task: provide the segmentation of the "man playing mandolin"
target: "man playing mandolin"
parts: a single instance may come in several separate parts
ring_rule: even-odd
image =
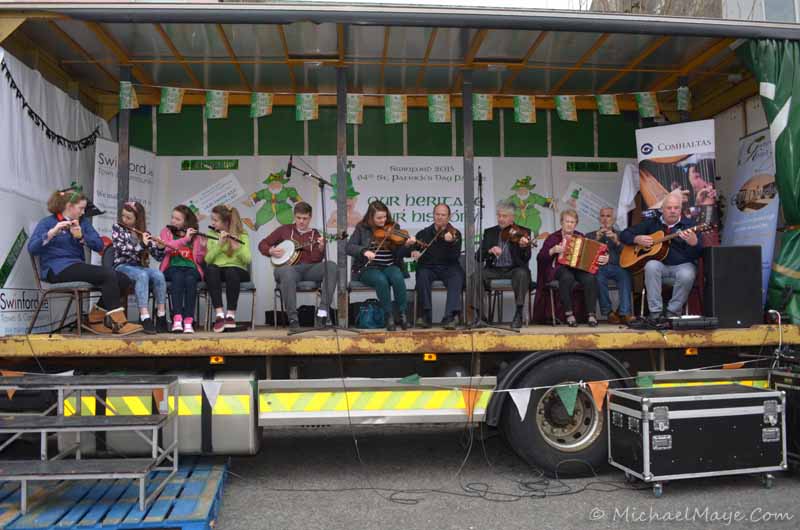
[[[326,270],[323,260],[325,249],[325,241],[318,231],[310,227],[312,216],[312,208],[307,202],[299,202],[293,207],[294,223],[280,226],[258,244],[260,254],[278,259],[287,258],[285,249],[276,246],[285,241],[294,241],[298,254],[296,262],[287,261],[281,266],[275,267],[274,274],[283,302],[286,307],[290,331],[299,329],[299,324],[296,300],[297,283],[301,281],[321,282],[321,301],[317,313],[316,322],[318,326],[324,325],[328,317],[330,306],[336,286],[336,263],[328,260]]]
[[[648,307],[652,317],[661,319],[678,316],[687,301],[696,276],[696,261],[702,254],[702,244],[694,230],[685,230],[695,226],[694,221],[682,217],[682,196],[673,193],[666,196],[662,204],[660,218],[652,218],[624,231],[620,235],[620,240],[627,245],[637,245],[649,249],[655,242],[650,235],[661,230],[667,235],[679,232],[678,237],[672,240],[666,257],[661,261],[653,259],[647,262],[644,268]],[[665,309],[662,299],[662,284],[674,285],[672,296]]]

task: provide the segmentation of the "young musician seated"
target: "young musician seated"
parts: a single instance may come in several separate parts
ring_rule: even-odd
[[[460,232],[449,224],[451,213],[449,206],[440,204],[434,207],[434,223],[416,234],[417,242],[429,244],[422,251],[413,251],[411,255],[418,263],[416,273],[416,291],[424,313],[417,323],[420,328],[430,328],[432,324],[432,284],[436,279],[445,283],[447,289],[445,314],[441,324],[446,329],[454,329],[461,310],[461,295],[465,280],[465,274],[460,263],[461,244],[462,238]]]
[[[516,213],[516,208],[512,203],[501,201],[496,207],[497,225],[484,230],[482,243],[479,253],[479,260],[485,264],[482,273],[483,285],[479,285],[478,281],[473,282],[476,287],[475,300],[480,300],[483,295],[483,291],[490,289],[490,280],[497,279],[511,279],[516,308],[511,327],[517,329],[522,327],[525,300],[530,290],[531,278],[528,266],[532,254],[530,244],[530,231],[523,227],[518,227],[526,233],[515,243],[509,240],[503,240],[502,235],[504,229],[513,225]]]
[[[681,231],[695,226],[695,222],[690,219],[682,217],[682,197],[678,194],[671,193],[662,201],[661,217],[648,219],[637,225],[622,232],[620,238],[623,243],[629,245],[635,244],[648,248],[653,245],[652,233],[663,230],[666,235],[680,231],[679,236],[671,241],[668,253],[663,261],[653,260],[648,261],[645,266],[645,284],[648,306],[651,317],[663,319],[680,315],[683,307],[687,301],[696,277],[696,261],[702,254],[702,242],[694,231]],[[665,309],[662,299],[662,284],[673,285],[672,296]]]
[[[48,200],[47,209],[52,214],[39,221],[27,244],[29,254],[39,258],[40,278],[51,284],[80,281],[100,287],[102,295],[88,317],[88,328],[95,333],[112,333],[120,335],[128,335],[142,330],[142,326],[128,323],[120,292],[128,289],[133,285],[127,276],[111,269],[86,263],[85,247],[100,253],[104,247],[102,240],[92,226],[89,219],[82,217],[88,201],[78,190],[55,191]]]
[[[237,209],[222,205],[217,205],[212,209],[211,220],[211,228],[220,234],[218,240],[211,239],[207,240],[207,252],[205,256],[206,268],[206,283],[216,315],[213,325],[213,331],[218,334],[226,329],[236,329],[235,317],[242,283],[250,280],[249,268],[251,261],[251,254],[248,235],[244,231],[243,225]],[[225,284],[227,311],[224,311],[222,296],[223,281]],[[231,236],[237,238],[242,243],[232,240]]]
[[[629,271],[620,267],[619,262],[622,245],[619,238],[619,231],[614,229],[615,212],[614,208],[601,208],[599,215],[600,228],[587,234],[588,238],[601,242],[608,247],[608,262],[600,267],[596,276],[600,309],[601,316],[611,324],[630,323],[635,319],[632,313],[631,295],[632,291],[632,280]],[[618,311],[612,311],[611,299],[609,293],[609,282],[610,278],[615,281],[619,296]]]
[[[294,207],[294,224],[281,225],[259,243],[258,248],[262,255],[277,258],[285,258],[285,250],[275,246],[284,241],[294,241],[299,251],[297,261],[293,264],[287,263],[274,269],[274,276],[287,312],[290,330],[297,330],[299,326],[296,298],[297,283],[301,281],[321,282],[321,304],[317,312],[316,323],[318,327],[325,326],[336,286],[336,263],[328,260],[326,268],[323,261],[326,248],[324,239],[318,231],[310,227],[312,216],[312,208],[307,202],[298,202]]]
[[[166,314],[166,280],[162,272],[149,266],[149,255],[162,260],[165,252],[164,245],[155,241],[147,231],[145,209],[140,202],[130,201],[123,204],[118,223],[112,226],[112,243],[114,251],[114,269],[128,276],[135,284],[135,293],[140,315],[140,323],[147,334],[164,333],[169,332]],[[148,305],[151,285],[157,306],[156,316],[150,315]]]
[[[559,297],[566,319],[566,323],[571,327],[577,326],[577,321],[573,309],[572,292],[576,282],[582,284],[587,313],[587,322],[590,327],[595,327],[598,323],[595,314],[597,299],[596,291],[597,287],[595,275],[589,272],[573,268],[559,263],[558,258],[565,250],[567,238],[574,237],[585,237],[575,229],[578,223],[578,215],[576,211],[569,209],[561,212],[560,217],[561,228],[546,239],[537,257],[539,264],[539,270],[544,273],[544,277],[540,279],[544,285],[553,281],[558,281]],[[602,266],[608,263],[608,255],[604,254],[598,258],[598,263]]]
[[[396,328],[390,290],[394,292],[394,297],[399,313],[399,324],[403,330],[409,329],[406,315],[407,305],[407,296],[403,266],[403,258],[410,255],[410,247],[416,243],[415,237],[408,237],[402,245],[391,245],[386,237],[378,241],[374,235],[375,229],[384,229],[387,225],[394,224],[394,230],[400,230],[399,225],[394,222],[386,205],[377,200],[370,203],[367,211],[361,222],[355,227],[346,247],[347,254],[353,257],[352,270],[352,279],[360,281],[374,288],[385,315],[385,323],[387,331],[394,331]]]

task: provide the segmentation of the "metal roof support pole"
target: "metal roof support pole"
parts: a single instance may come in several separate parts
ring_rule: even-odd
[[[347,217],[347,161],[347,69],[343,66],[336,67],[337,99],[337,154],[336,201],[337,207],[336,232],[337,236],[347,231],[348,226]],[[345,249],[345,241],[337,241],[337,281],[338,325],[345,329],[348,323],[347,282],[347,257]],[[320,199],[325,201],[325,196]],[[322,219],[323,224],[326,219]]]
[[[124,203],[128,200],[129,194],[129,173],[130,151],[130,109],[120,109],[117,119],[118,125],[118,154],[117,201],[117,211],[121,213]],[[120,81],[131,81],[131,65],[120,65]]]
[[[467,309],[471,307],[475,308],[479,307],[478,301],[474,300],[476,290],[474,284],[474,273],[477,265],[474,256],[475,223],[474,206],[475,202],[474,193],[474,153],[473,130],[473,107],[472,103],[473,85],[473,73],[471,69],[464,69],[462,73],[463,158],[464,235],[465,248],[466,298],[465,317],[467,313]]]

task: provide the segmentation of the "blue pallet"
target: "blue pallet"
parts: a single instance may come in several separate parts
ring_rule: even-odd
[[[183,464],[145,512],[140,511],[138,505],[138,481],[128,479],[49,482],[29,482],[28,511],[24,516],[19,511],[20,494],[18,482],[0,482],[0,529],[19,530],[65,529],[96,530],[111,530],[137,528],[174,528],[184,530],[212,530],[220,507],[226,467],[191,461]],[[164,476],[165,472],[154,472],[148,484],[148,495],[158,484],[158,479]]]

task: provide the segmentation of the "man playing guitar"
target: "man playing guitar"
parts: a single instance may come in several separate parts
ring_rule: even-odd
[[[637,225],[627,229],[620,234],[620,240],[627,245],[638,245],[649,249],[653,244],[653,239],[650,235],[662,229],[666,235],[679,232],[679,236],[672,240],[668,253],[663,260],[649,260],[644,267],[648,307],[652,317],[661,319],[678,316],[687,301],[696,276],[696,261],[702,254],[702,244],[695,231],[686,229],[696,226],[693,221],[681,216],[682,196],[670,193],[663,201],[661,209],[662,215],[658,218],[648,219]],[[665,309],[662,300],[662,283],[674,286],[672,296]]]
[[[327,261],[327,270],[323,262],[325,247],[324,239],[317,230],[310,227],[312,216],[312,208],[307,202],[298,202],[294,207],[294,223],[289,225],[281,225],[259,243],[258,248],[262,255],[281,259],[285,257],[286,250],[276,246],[283,241],[295,241],[295,247],[299,249],[299,255],[294,263],[287,262],[281,266],[275,268],[274,275],[287,311],[290,330],[297,330],[299,326],[296,299],[297,283],[301,281],[321,282],[321,301],[317,313],[316,322],[318,326],[324,325],[328,315],[336,284],[336,262]]]

